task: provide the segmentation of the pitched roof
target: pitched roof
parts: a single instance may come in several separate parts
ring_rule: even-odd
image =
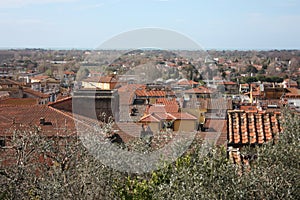
[[[288,91],[289,92],[284,95],[288,98],[291,97],[300,97],[300,90],[296,88],[286,88]]]
[[[170,96],[174,96],[175,95],[173,91],[159,90],[149,90],[142,88],[140,88],[135,91],[136,96],[145,97],[166,97],[172,95]]]
[[[189,120],[197,120],[197,117],[194,116],[188,113],[184,112],[174,112],[170,113],[167,114],[171,115],[174,119]]]
[[[41,81],[50,77],[48,76],[44,75],[46,76],[40,75],[42,76],[35,76],[30,79],[33,80]]]
[[[241,111],[229,111],[228,114],[228,145],[239,144],[261,144],[270,140],[275,137],[276,134],[281,132],[282,128],[280,122],[280,114],[274,113],[249,113],[239,110]]]
[[[139,122],[160,122],[162,120],[178,120],[176,119],[185,120],[196,120],[198,119],[194,116],[188,113],[182,112],[174,112],[170,113],[162,112],[158,112],[156,113],[152,113],[145,116],[140,119]]]
[[[169,104],[165,105],[161,104],[152,104],[154,105],[150,105],[146,108],[146,112],[149,113],[154,113],[169,112],[167,113],[174,112],[178,112],[179,108],[179,105],[177,104]]]
[[[190,94],[212,94],[213,92],[209,89],[203,86],[201,86],[199,87],[190,89],[185,91],[185,93]]]
[[[133,98],[136,90],[139,88],[145,87],[144,85],[140,84],[130,84],[123,86],[119,88],[118,87],[119,100],[119,104],[122,105],[128,105],[132,104]]]
[[[6,98],[8,99],[0,100],[0,105],[37,105],[38,103],[37,99],[35,98]]]
[[[21,85],[21,83],[7,78],[0,78],[0,85],[7,85],[11,84],[12,85]]]
[[[45,94],[38,91],[33,90],[29,88],[24,88],[23,90],[24,92],[32,95],[36,97],[43,98],[47,98],[51,95],[48,94]]]
[[[5,136],[11,135],[13,130],[18,127],[25,127],[40,126],[42,133],[46,135],[60,135],[62,136],[70,134],[76,134],[76,129],[74,125],[74,121],[71,116],[66,115],[59,111],[53,108],[49,107],[45,105],[2,105],[0,108],[0,134]],[[40,118],[44,118],[48,125],[40,125]]]
[[[88,82],[104,83],[106,83],[117,82],[116,78],[112,76],[102,76],[100,77],[90,77],[88,78],[83,80],[83,81]]]
[[[74,75],[76,73],[72,71],[64,71],[64,74],[69,75]]]
[[[173,104],[178,104],[175,98],[160,98],[156,99],[156,104],[162,104],[166,105]]]
[[[141,122],[160,122],[161,118],[160,120],[160,117],[156,116],[154,113],[150,113],[152,114],[149,114],[145,116],[144,116],[138,121]]]
[[[192,80],[182,79],[178,81],[177,84],[180,85],[195,85],[199,84],[199,83]]]

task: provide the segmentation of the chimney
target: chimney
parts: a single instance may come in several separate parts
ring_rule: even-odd
[[[46,118],[42,117],[40,119],[40,125],[44,125],[45,123],[45,119]]]

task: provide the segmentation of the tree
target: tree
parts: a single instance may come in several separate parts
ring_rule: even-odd
[[[86,68],[80,68],[77,73],[76,75],[76,79],[78,80],[82,80],[86,78],[87,78],[87,77],[89,74],[90,73],[88,69]]]
[[[300,152],[299,143],[300,130],[299,117],[289,112],[285,111],[283,120],[284,128],[284,132],[278,134],[276,138],[272,141],[260,146],[246,148],[241,152],[244,154],[254,154],[259,156],[250,167],[239,165],[233,165],[227,158],[225,148],[219,147],[211,146],[207,154],[203,154],[203,145],[198,141],[192,144],[189,151],[170,165],[166,165],[160,170],[141,176],[132,175],[119,181],[118,192],[123,199],[294,199],[299,196],[300,178],[300,169],[298,156]],[[243,171],[242,169],[249,169]]]
[[[68,138],[64,140],[42,136],[38,127],[34,127],[30,130],[14,131],[9,147],[0,149],[1,153],[10,153],[0,159],[12,158],[9,167],[0,162],[0,199],[7,199],[139,199],[297,199],[299,195],[300,164],[299,159],[300,150],[299,146],[300,130],[300,116],[283,109],[282,123],[284,132],[275,134],[274,140],[259,146],[243,148],[241,154],[255,154],[258,158],[245,170],[246,166],[233,164],[227,157],[226,148],[207,144],[196,137],[186,152],[172,163],[161,162],[161,169],[138,175],[134,173],[127,173],[119,172],[104,165],[87,151],[78,138]],[[161,146],[149,146],[146,140],[138,138],[127,144],[126,148],[132,151],[145,152],[154,151]],[[162,140],[169,141],[173,138],[172,134],[162,133],[152,140],[156,144],[161,144]],[[105,127],[110,128],[109,122]]]
[[[252,76],[248,77],[243,77],[242,82],[249,84],[250,84],[257,81],[257,78],[255,77],[250,77]]]
[[[253,65],[250,65],[246,68],[246,72],[249,73],[257,73],[258,71]]]

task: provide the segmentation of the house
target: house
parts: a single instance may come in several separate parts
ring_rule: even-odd
[[[189,101],[186,101],[184,102],[182,110],[187,111],[185,112],[190,112],[190,110],[199,110],[197,111],[206,113],[205,115],[210,118],[217,118],[221,117],[224,118],[226,114],[227,110],[231,110],[233,106],[232,101],[231,99],[217,98],[210,98],[206,99],[202,98],[197,99],[193,98]]]
[[[18,82],[8,78],[0,78],[0,90],[2,90],[2,91],[6,89],[19,89],[21,87],[21,83]]]
[[[42,76],[46,78],[36,79],[38,78],[32,79],[31,85],[31,89],[37,91],[44,93],[46,93],[51,94],[49,93],[57,94],[59,92],[60,88],[60,80],[56,80],[56,79],[45,76]],[[55,101],[55,99],[52,100]]]
[[[267,142],[271,141],[272,139],[276,139],[278,134],[282,133],[281,116],[281,112],[249,112],[242,110],[233,110],[228,112],[227,131],[227,149],[229,158],[235,163],[240,164],[245,164],[249,163],[249,159],[253,159],[256,155],[243,155],[240,153],[240,149],[246,146],[252,145],[260,145]]]
[[[114,89],[116,85],[118,82],[115,76],[103,76],[99,77],[90,77],[82,81],[82,87],[88,89],[97,89],[106,90],[110,90]]]
[[[218,85],[219,87],[223,87],[224,88],[224,92],[228,94],[238,94],[238,89],[239,91],[238,85],[237,83],[230,81],[222,81],[224,82],[219,82]]]
[[[47,143],[47,145],[52,145],[57,151],[61,151],[73,141],[78,140],[78,130],[84,130],[85,132],[90,132],[94,130],[94,124],[102,125],[98,121],[85,118],[82,115],[75,118],[73,114],[68,112],[62,111],[47,105],[32,104],[31,102],[27,102],[28,99],[13,99],[11,100],[6,100],[0,103],[0,146],[1,166],[10,166],[16,162],[15,152],[17,149],[12,146],[12,139],[16,134],[21,140],[23,136],[26,139],[27,134],[29,137],[36,133],[44,139],[51,142]],[[50,152],[45,151],[42,155],[28,154],[28,162],[41,162],[51,166],[57,160],[53,157],[54,151]],[[45,159],[48,161],[45,163]]]
[[[145,106],[143,104],[145,103],[143,99],[142,101],[142,105],[135,103],[137,104],[133,105],[135,97],[135,91],[139,89],[144,87],[144,85],[140,84],[127,84],[118,88],[119,104],[119,120],[122,121],[137,121],[133,118],[136,116],[139,119],[144,112],[145,108]]]
[[[190,90],[185,90],[184,93],[184,100],[189,101],[189,100],[195,98],[193,99],[206,98],[210,98],[213,93],[213,91],[212,90],[208,88],[203,86],[198,86],[200,87],[189,89]]]
[[[139,104],[137,103],[148,104],[155,104],[157,99],[164,98],[173,98],[175,97],[175,93],[173,91],[162,85],[153,84],[149,84],[145,86],[137,89],[135,92],[134,103],[132,104]]]
[[[289,107],[289,108],[293,109],[298,112],[300,112],[300,90],[295,88],[285,88],[287,89],[287,93],[284,94],[283,99],[284,103],[286,103]]]
[[[69,70],[65,71],[64,72],[63,77],[62,82],[61,80],[63,86],[65,87],[69,87],[73,84],[74,84],[75,79],[76,77],[76,73],[72,71],[67,71]]]
[[[157,113],[153,113],[143,116],[138,122],[138,123],[149,126],[151,131],[154,133],[158,133],[157,132],[166,128],[169,128],[174,131],[180,131],[191,132],[196,130],[197,122],[197,118],[194,116],[190,114],[181,112],[168,113],[164,112],[155,112]]]
[[[21,91],[23,91],[23,98],[33,98],[38,99],[39,104],[48,104],[46,103],[50,102],[50,99],[51,95],[47,94],[37,91],[33,90],[29,88],[25,88]]]
[[[5,91],[0,91],[0,100],[6,99],[9,98],[9,92]]]
[[[285,79],[282,83],[283,87],[286,88],[297,88],[298,86],[297,82],[290,79]]]
[[[1,118],[0,123],[0,137],[1,145],[4,150],[0,153],[6,153],[5,148],[6,146],[10,146],[10,141],[15,130],[20,130],[24,132],[29,131],[39,130],[39,134],[52,138],[56,138],[58,137],[63,138],[72,137],[77,135],[76,128],[74,124],[74,121],[71,116],[66,115],[61,112],[46,105],[31,104],[23,101],[23,99],[17,103],[2,102],[0,106],[0,114]],[[1,162],[6,162],[5,159]]]
[[[37,82],[41,82],[47,79],[48,77],[49,79],[49,76],[39,75],[40,76],[35,76],[30,78],[30,82],[33,83]]]
[[[199,84],[199,83],[192,80],[182,79],[178,81],[177,84],[179,86],[186,88],[194,88],[198,86]]]

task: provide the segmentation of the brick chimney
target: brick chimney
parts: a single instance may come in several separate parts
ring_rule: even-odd
[[[46,118],[42,117],[40,119],[40,125],[44,125],[45,123],[45,119]]]

